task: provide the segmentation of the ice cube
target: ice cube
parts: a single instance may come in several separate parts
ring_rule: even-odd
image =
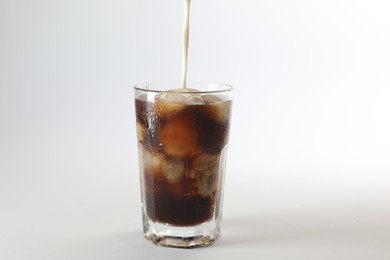
[[[158,136],[161,147],[166,153],[172,156],[179,157],[190,156],[197,151],[197,138],[191,117],[186,114],[181,114],[174,117],[167,121],[163,128],[159,132],[159,136]]]
[[[199,195],[205,197],[209,196],[216,191],[217,187],[218,174],[219,168],[219,155],[202,154],[194,159],[193,158],[191,169],[189,172],[188,177],[194,179],[194,188],[193,195]]]
[[[161,154],[157,153],[153,153],[145,149],[144,149],[141,144],[139,149],[141,160],[140,164],[142,168],[145,173],[150,172],[151,172],[155,175],[158,175],[161,171],[161,166],[163,161],[163,157]]]
[[[156,114],[162,117],[166,117],[171,116],[182,110],[186,107],[182,94],[173,92],[168,92],[160,94],[156,98]]]
[[[167,182],[172,184],[177,183],[178,183],[185,173],[185,165],[183,160],[177,159],[167,159],[163,161],[162,166],[162,173]]]
[[[230,116],[231,102],[231,101],[224,100],[223,97],[222,97],[215,95],[203,95],[202,98],[207,105],[211,116],[213,118],[217,121],[221,123],[224,123],[228,121]]]
[[[136,124],[137,133],[138,141],[142,143],[145,138],[146,132],[146,128],[142,123],[138,122]]]
[[[224,100],[222,96],[216,95],[206,94],[208,95],[202,95],[202,99],[204,102],[205,103],[211,103],[222,102]]]
[[[156,109],[157,113],[161,116],[168,116],[173,115],[178,112],[182,110],[189,104],[197,104],[203,102],[201,96],[196,94],[197,90],[193,89],[173,89],[159,94],[156,98]]]
[[[186,102],[192,98],[194,98],[198,100],[201,100],[201,97],[198,95],[197,94],[199,91],[195,89],[183,88],[179,88],[181,89],[172,89],[164,92],[159,95],[160,98],[163,98],[168,100],[172,102],[181,103]]]

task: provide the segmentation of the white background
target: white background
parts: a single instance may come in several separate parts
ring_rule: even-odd
[[[386,0],[262,0],[192,0],[189,66],[189,80],[213,81],[229,83],[236,87],[225,192],[223,235],[213,247],[194,250],[182,250],[157,247],[142,237],[138,170],[132,85],[140,81],[163,80],[178,80],[180,76],[182,13],[182,0],[35,0],[0,0],[0,259],[203,259],[390,259],[390,3]]]

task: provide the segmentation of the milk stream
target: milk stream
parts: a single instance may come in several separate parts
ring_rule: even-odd
[[[190,10],[190,6],[191,0],[184,0],[184,19],[183,24],[182,45],[182,67],[181,82],[181,86],[184,90],[186,88],[187,74],[188,55],[189,37],[189,26]]]

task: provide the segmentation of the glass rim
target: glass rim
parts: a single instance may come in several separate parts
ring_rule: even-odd
[[[232,91],[235,89],[229,84],[217,82],[201,81],[187,81],[187,86],[188,88],[188,83],[194,84],[194,85],[198,84],[213,86],[221,86],[224,88],[222,89],[212,89],[206,90],[186,91],[186,93],[194,94],[213,93],[222,93]],[[168,90],[170,89],[162,90],[158,89],[157,87],[152,87],[154,86],[162,84],[170,85],[174,85],[180,83],[179,81],[144,81],[146,82],[141,82],[134,85],[134,89],[137,90],[146,92],[163,93],[170,91]]]

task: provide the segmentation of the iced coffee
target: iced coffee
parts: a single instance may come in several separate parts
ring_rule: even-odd
[[[205,242],[212,243],[218,234],[220,225],[223,184],[230,120],[232,90],[230,86],[220,84],[192,83],[194,88],[167,90],[163,91],[154,89],[150,84],[138,85],[135,98],[140,168],[145,235],[157,243],[164,243],[165,239],[172,239],[183,236],[195,246]],[[197,227],[190,236],[186,235],[183,227]]]

